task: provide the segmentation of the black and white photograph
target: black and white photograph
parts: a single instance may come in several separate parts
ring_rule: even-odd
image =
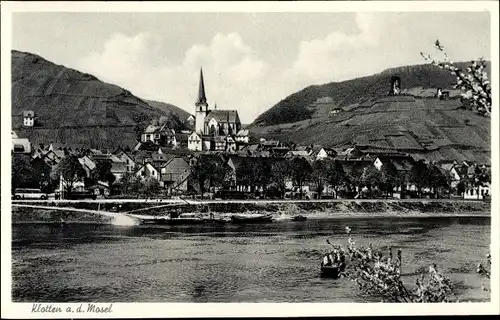
[[[186,303],[175,315],[200,315],[195,308],[213,308],[205,315],[273,315],[247,303],[275,304],[286,315],[298,302],[313,315],[337,315],[342,305],[344,315],[371,312],[363,306],[414,306],[414,312],[438,306],[454,312],[485,313],[498,311],[498,140],[498,2],[433,1],[413,2],[336,1],[316,3],[237,3],[209,2],[155,3],[55,3],[2,3],[2,218],[2,307],[2,316],[53,317],[135,316],[141,304],[160,303],[144,312],[170,317],[169,304]]]

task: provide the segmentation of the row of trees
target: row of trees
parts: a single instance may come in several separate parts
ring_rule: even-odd
[[[408,184],[413,184],[417,189],[417,197],[423,197],[423,190],[428,190],[436,196],[440,190],[447,189],[451,191],[452,176],[444,173],[435,165],[420,161],[413,164],[410,170],[398,171],[392,162],[388,161],[382,165],[379,171],[373,164],[345,166],[341,161],[331,159],[319,160],[311,163],[304,158],[298,157],[291,160],[287,159],[275,159],[245,158],[237,167],[235,172],[222,162],[201,157],[196,164],[192,166],[192,177],[198,187],[200,194],[215,188],[226,188],[238,186],[247,186],[251,193],[262,188],[265,193],[272,188],[283,198],[287,190],[287,182],[292,181],[294,186],[298,188],[298,197],[303,198],[303,186],[308,185],[320,199],[327,186],[331,186],[336,196],[340,191],[354,192],[366,186],[366,197],[383,196],[388,197],[392,195],[394,189],[398,187],[404,192]],[[490,178],[480,170],[476,170],[477,172],[472,179],[462,182],[461,186],[479,184],[485,182]]]

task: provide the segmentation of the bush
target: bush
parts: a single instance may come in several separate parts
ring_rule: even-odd
[[[351,229],[346,226],[346,231],[349,236],[348,241],[349,244],[346,250],[341,247],[341,251],[351,259],[346,270],[342,275],[357,283],[362,294],[380,298],[387,302],[450,302],[453,295],[453,289],[450,280],[439,273],[435,265],[431,265],[426,272],[417,277],[415,282],[415,286],[411,288],[404,284],[401,278],[402,252],[399,248],[395,257],[393,256],[392,247],[389,251],[387,256],[381,251],[373,249],[371,245],[367,247],[356,247],[355,243],[350,234]]]

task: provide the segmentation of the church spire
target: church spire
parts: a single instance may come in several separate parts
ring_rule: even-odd
[[[207,106],[207,101],[205,91],[204,81],[203,77],[203,73],[202,68],[200,68],[200,72],[199,89],[198,96],[197,100],[195,104],[197,106]]]

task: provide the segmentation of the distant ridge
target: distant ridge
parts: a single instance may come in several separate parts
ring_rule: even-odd
[[[490,162],[490,150],[491,124],[489,119],[478,115],[472,111],[460,109],[459,92],[452,87],[456,80],[454,76],[434,66],[427,64],[392,68],[374,75],[341,82],[334,82],[321,85],[310,86],[290,95],[259,116],[249,127],[254,135],[282,140],[304,145],[319,144],[328,147],[339,147],[356,145],[373,151],[394,150],[414,155],[417,158],[427,159],[431,161],[470,160],[486,164]],[[401,77],[402,96],[388,96],[390,80],[395,74]],[[444,100],[434,98],[438,87],[450,91],[450,100]],[[455,63],[459,67],[466,66],[465,62]],[[487,69],[491,69],[490,62]]]

